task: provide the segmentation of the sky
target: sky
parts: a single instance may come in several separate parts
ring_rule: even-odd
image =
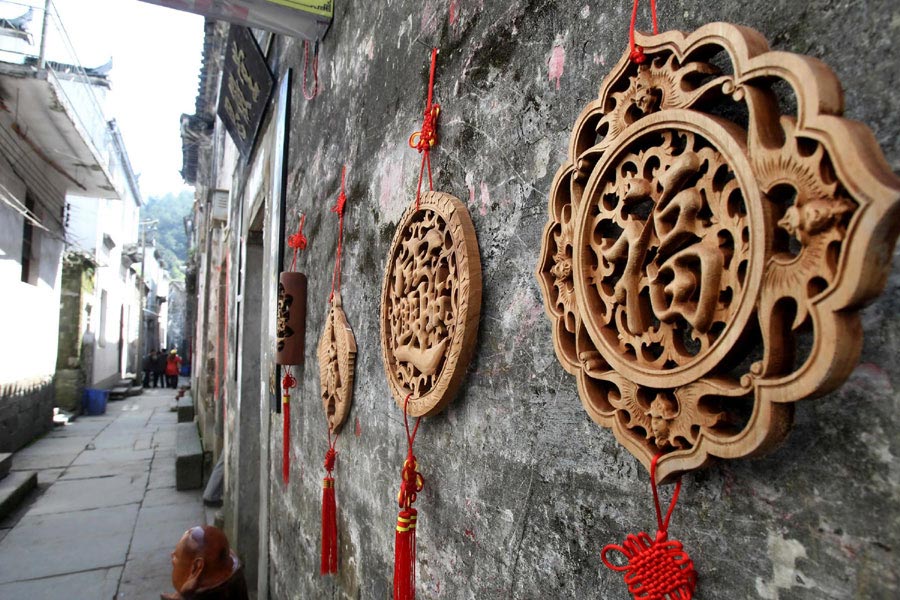
[[[113,67],[109,75],[112,87],[105,106],[107,118],[116,120],[122,133],[133,169],[139,176],[141,191],[145,201],[150,197],[190,189],[181,178],[182,159],[180,131],[180,114],[194,112],[202,54],[203,17],[134,0],[54,0],[54,4],[82,65],[87,68],[102,66],[112,57]],[[63,55],[60,60],[69,62],[64,46],[53,42],[53,30],[48,35],[48,59],[55,60],[54,53]],[[44,4],[29,0],[31,4]]]

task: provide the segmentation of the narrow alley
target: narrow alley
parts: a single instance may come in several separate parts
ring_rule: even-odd
[[[143,394],[108,404],[106,415],[83,416],[63,427],[58,427],[13,455],[12,476],[29,471],[37,472],[38,489],[13,513],[0,522],[0,598],[7,600],[53,600],[157,598],[172,589],[170,553],[186,528],[206,522],[200,490],[176,491],[175,468],[177,414],[170,410],[175,398],[173,389],[147,389]]]

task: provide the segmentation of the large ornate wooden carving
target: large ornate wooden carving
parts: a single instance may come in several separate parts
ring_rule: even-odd
[[[431,415],[441,411],[452,398],[461,382],[474,349],[480,313],[482,287],[480,257],[475,230],[465,207],[457,198],[445,193],[431,191],[422,194],[418,208],[413,204],[402,216],[391,245],[383,286],[381,310],[381,339],[385,369],[393,397],[402,410],[407,396],[412,393],[407,412],[411,416]]]
[[[348,415],[352,399],[357,349],[355,338],[343,310],[340,294],[335,292],[326,320],[325,328],[320,339],[317,353],[319,365],[322,401],[329,427],[333,434],[337,434]]]
[[[890,170],[868,128],[839,116],[843,108],[840,84],[828,67],[814,58],[771,51],[759,32],[718,22],[688,35],[673,31],[654,36],[638,36],[648,62],[634,65],[625,54],[578,118],[571,137],[567,159],[553,182],[537,275],[553,330],[555,350],[564,368],[576,376],[583,405],[594,421],[613,430],[618,440],[646,465],[660,450],[659,479],[704,466],[712,457],[735,458],[768,451],[786,435],[792,421],[793,401],[826,393],[840,384],[854,368],[862,342],[857,310],[883,288],[897,235],[900,182]],[[796,109],[783,109],[794,99]]]

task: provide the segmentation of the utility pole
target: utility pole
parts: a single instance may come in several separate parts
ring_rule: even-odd
[[[39,69],[44,70],[46,63],[46,40],[48,24],[49,12],[52,7],[51,0],[45,0],[45,4],[43,14],[41,36],[39,51]]]

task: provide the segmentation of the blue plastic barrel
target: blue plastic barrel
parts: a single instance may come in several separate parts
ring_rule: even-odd
[[[109,390],[97,389],[85,389],[83,394],[82,403],[83,413],[87,415],[98,415],[105,414],[107,405]]]

